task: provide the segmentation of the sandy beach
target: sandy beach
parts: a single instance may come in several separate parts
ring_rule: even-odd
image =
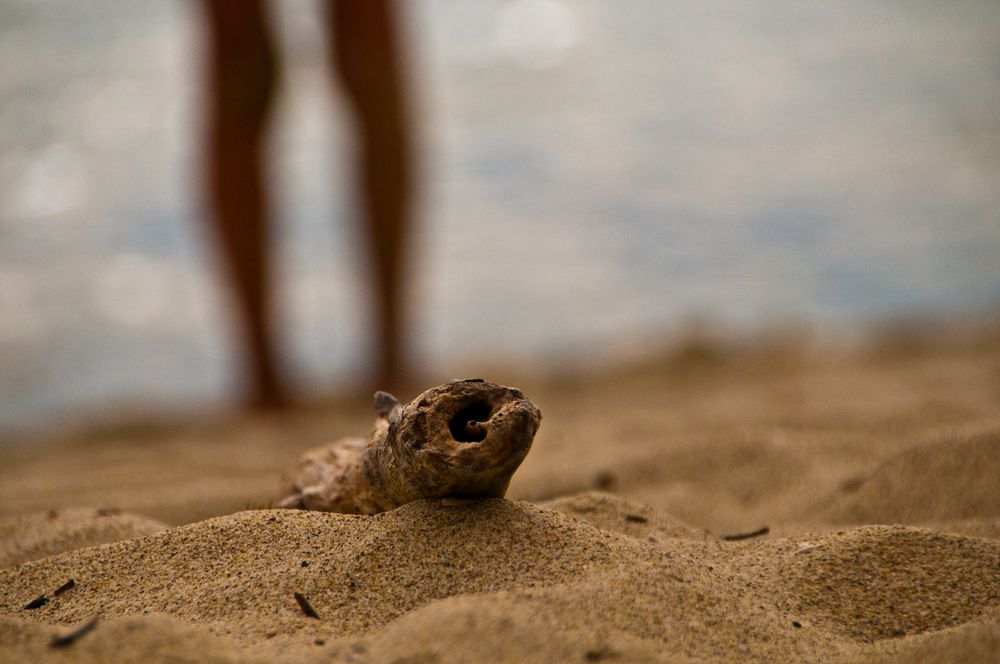
[[[609,662],[993,662],[1000,652],[1000,339],[995,330],[961,337],[895,338],[850,351],[822,352],[793,340],[728,348],[698,346],[573,376],[482,370],[491,380],[521,387],[543,412],[543,425],[505,500],[419,501],[373,517],[271,509],[281,472],[305,449],[340,436],[363,434],[372,422],[371,406],[360,399],[331,399],[280,418],[241,417],[181,424],[136,423],[59,429],[36,441],[12,441],[0,451],[0,660],[87,662]],[[427,387],[453,376],[427,376]]]

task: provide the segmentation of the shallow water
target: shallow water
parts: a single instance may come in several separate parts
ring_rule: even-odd
[[[426,130],[412,343],[424,367],[482,354],[570,362],[623,336],[674,330],[695,314],[739,333],[790,318],[838,329],[903,311],[975,309],[1000,301],[1000,124],[1000,6],[992,2],[721,3],[633,1],[627,3],[526,0],[472,3],[443,1],[408,4],[417,93]],[[226,315],[204,232],[197,190],[199,16],[195,2],[153,1],[139,3],[14,0],[0,7],[0,424],[39,427],[65,411],[116,402],[124,409],[179,403],[219,403],[231,382],[232,362]],[[327,386],[359,376],[367,365],[363,246],[352,224],[346,119],[325,72],[322,36],[312,3],[281,2],[279,16],[288,66],[274,140],[282,305],[288,359],[305,385]]]

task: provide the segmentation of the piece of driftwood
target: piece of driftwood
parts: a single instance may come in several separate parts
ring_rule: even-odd
[[[528,452],[542,417],[538,409],[517,389],[490,383],[480,379],[455,380],[431,389],[404,406],[389,393],[379,392],[375,395],[376,422],[368,439],[348,438],[311,449],[285,474],[278,506],[345,513],[372,514],[385,511],[418,499],[452,497],[503,497],[512,475]]]

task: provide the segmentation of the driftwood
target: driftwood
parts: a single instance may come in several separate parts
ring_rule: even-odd
[[[383,391],[375,394],[376,422],[367,441],[359,438],[342,439],[307,451],[283,478],[282,495],[277,506],[335,512],[369,514],[385,511],[418,499],[453,497],[503,497],[513,474],[529,451],[542,414],[519,390],[476,379],[453,381],[426,391],[405,406]]]

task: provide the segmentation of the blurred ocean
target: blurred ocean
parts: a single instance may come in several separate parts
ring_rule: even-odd
[[[482,354],[567,364],[622,337],[673,331],[696,315],[737,334],[790,318],[837,330],[906,311],[959,312],[997,304],[1000,294],[1000,2],[983,1],[850,0],[829,2],[511,0],[470,2],[407,2],[414,84],[425,132],[412,342],[424,367]],[[115,407],[224,403],[234,368],[227,314],[204,224],[198,181],[200,18],[197,2],[177,0],[8,0],[0,5],[0,427],[39,427],[68,412]],[[277,234],[288,362],[304,385],[319,388],[348,382],[366,369],[364,250],[353,224],[346,116],[325,68],[325,45],[314,2],[275,2],[287,65],[274,138]]]

